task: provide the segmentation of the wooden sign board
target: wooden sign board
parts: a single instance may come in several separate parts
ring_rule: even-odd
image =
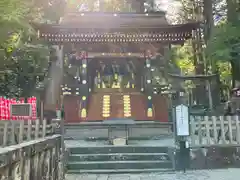
[[[176,107],[175,111],[176,123],[176,130],[177,136],[188,136],[190,135],[189,128],[189,110],[188,106],[182,104],[177,106]]]
[[[26,103],[24,104],[11,104],[10,109],[10,115],[13,116],[30,116],[32,115],[32,111],[31,104]]]

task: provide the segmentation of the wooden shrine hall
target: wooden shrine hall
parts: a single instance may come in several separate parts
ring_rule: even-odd
[[[62,96],[65,112],[65,121],[68,123],[86,121],[99,121],[107,119],[119,119],[130,118],[136,120],[151,120],[164,122],[168,122],[168,97],[160,92],[156,94],[154,90],[156,86],[155,74],[156,64],[160,65],[162,70],[162,74],[166,73],[167,65],[169,58],[169,50],[172,44],[183,44],[188,39],[193,38],[193,32],[199,29],[199,23],[192,23],[172,25],[168,24],[164,13],[160,12],[152,13],[111,13],[89,12],[76,12],[72,13],[67,13],[58,24],[33,24],[40,38],[48,42],[56,48],[56,54],[58,61],[62,63],[63,72],[59,81],[55,83],[56,98],[50,103],[55,104]]]

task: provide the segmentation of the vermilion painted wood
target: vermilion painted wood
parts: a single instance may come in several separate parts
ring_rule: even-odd
[[[146,95],[144,95],[138,92],[133,92],[129,93],[93,93],[90,98],[89,102],[88,110],[88,114],[87,118],[81,118],[79,110],[80,108],[79,101],[80,103],[80,98],[77,96],[67,96],[64,98],[65,116],[65,123],[76,123],[84,121],[95,121],[107,119],[113,119],[126,118],[123,113],[124,109],[123,96],[129,94],[130,94],[131,112],[131,119],[138,120],[158,120],[162,122],[168,122],[168,110],[167,99],[160,95],[154,95],[152,99],[153,99],[153,117],[147,117],[147,99]],[[102,116],[103,96],[106,95],[110,95],[111,106],[110,117],[108,118]]]

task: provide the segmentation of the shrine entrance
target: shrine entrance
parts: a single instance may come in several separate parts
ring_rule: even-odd
[[[53,25],[47,24],[36,24],[35,27],[39,32],[39,36],[54,45],[58,44],[57,53],[60,65],[64,56],[65,58],[64,80],[62,85],[63,101],[65,109],[65,118],[66,122],[96,121],[108,119],[119,119],[130,118],[136,120],[148,120],[168,122],[168,108],[167,97],[162,93],[162,84],[156,85],[156,77],[162,77],[157,72],[167,74],[167,66],[169,58],[169,52],[170,44],[184,44],[184,41],[192,37],[192,32],[200,27],[198,23],[194,23],[175,25],[168,25],[164,13],[129,13],[106,13],[102,14],[90,13],[74,13],[66,14],[63,18],[60,24]],[[158,91],[156,86],[161,86]],[[156,70],[159,66],[162,70]]]
[[[93,89],[94,92],[101,92],[102,89],[114,89],[118,90],[120,92],[127,91],[127,89],[135,89],[135,91],[140,91],[140,87],[138,87],[139,83],[139,78],[136,77],[139,64],[134,59],[118,58],[114,58],[110,59],[106,58],[107,59],[100,59],[92,60],[92,63],[89,64],[89,67],[93,73],[93,78],[92,78],[94,82]]]

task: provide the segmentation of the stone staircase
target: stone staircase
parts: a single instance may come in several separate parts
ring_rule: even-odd
[[[171,158],[170,152],[168,147],[150,146],[134,146],[130,145],[128,146],[118,146],[86,147],[75,147],[69,148],[69,154],[67,168],[67,173],[71,174],[88,173],[131,173],[152,172],[173,171],[173,161]]]

